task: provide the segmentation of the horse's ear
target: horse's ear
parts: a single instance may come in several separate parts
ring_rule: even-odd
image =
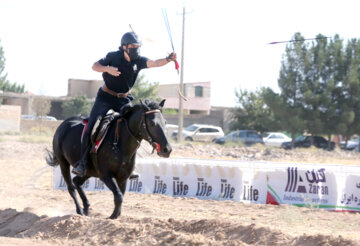
[[[141,106],[147,110],[150,110],[146,103],[147,103],[147,101],[146,99],[144,104],[141,99],[139,99],[140,103]]]
[[[130,104],[126,104],[128,105],[124,105],[121,109],[121,112],[120,112],[122,116],[124,116],[132,110],[133,108]]]
[[[162,108],[163,108],[165,103],[166,99],[164,99],[160,102],[159,106]]]

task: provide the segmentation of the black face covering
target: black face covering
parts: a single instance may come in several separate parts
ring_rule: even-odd
[[[127,52],[130,58],[130,60],[134,60],[138,58],[139,56],[140,51],[139,48],[128,48],[128,51]]]

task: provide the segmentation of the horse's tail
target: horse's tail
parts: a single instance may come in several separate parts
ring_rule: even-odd
[[[59,163],[57,159],[54,155],[53,152],[52,152],[46,148],[47,154],[46,158],[45,158],[48,165],[52,166],[53,167],[57,166],[58,164],[59,166]]]

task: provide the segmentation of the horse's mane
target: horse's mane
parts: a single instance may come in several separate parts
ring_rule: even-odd
[[[158,102],[146,99],[143,103],[152,110],[159,109],[161,112],[162,108],[159,104]]]

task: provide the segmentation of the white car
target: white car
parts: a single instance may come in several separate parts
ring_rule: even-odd
[[[182,133],[183,137],[184,140],[189,141],[205,141],[210,142],[219,137],[223,137],[224,135],[222,128],[218,126],[209,125],[197,124],[193,124],[183,129]],[[178,132],[176,129],[172,134],[172,138],[176,140],[177,138]]]
[[[360,139],[360,137],[354,137],[352,138],[347,141],[347,145],[345,147],[346,141],[341,141],[340,144],[339,143],[341,149],[350,150],[358,150],[359,143]]]
[[[291,138],[284,134],[279,132],[267,132],[263,134],[262,133],[263,140],[265,144],[266,145],[268,146],[281,147],[281,145],[283,142],[287,142],[292,140]]]

